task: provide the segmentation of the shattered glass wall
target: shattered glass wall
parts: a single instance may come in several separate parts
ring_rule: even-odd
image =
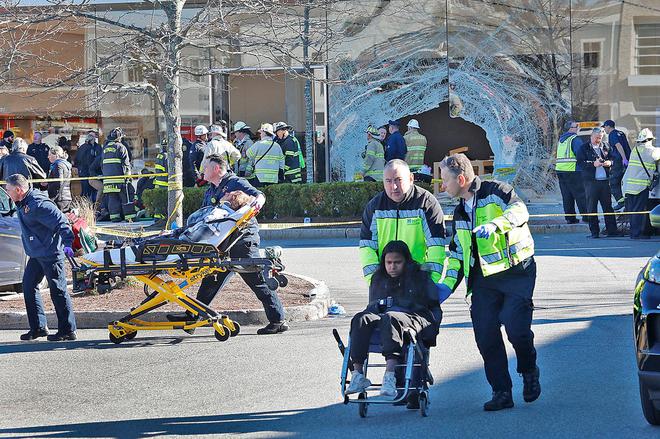
[[[362,148],[365,123],[383,124],[387,121],[424,112],[449,101],[451,117],[460,117],[483,128],[491,147],[498,177],[516,181],[519,186],[533,186],[542,190],[555,184],[552,180],[545,181],[552,151],[548,146],[552,144],[557,124],[570,110],[568,79],[570,70],[569,1],[555,1],[551,11],[520,7],[520,1],[490,3],[478,0],[452,0],[446,3],[426,2],[425,21],[417,21],[416,15],[406,14],[420,28],[400,27],[409,31],[396,35],[343,61],[338,67],[337,76],[346,83],[333,88],[331,110],[335,119],[333,164],[339,177],[350,179]],[[389,5],[398,15],[403,13],[394,2]]]

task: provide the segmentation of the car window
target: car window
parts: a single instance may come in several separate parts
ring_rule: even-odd
[[[7,193],[4,189],[0,187],[0,214],[4,215],[8,214],[14,210],[15,206],[13,202]]]

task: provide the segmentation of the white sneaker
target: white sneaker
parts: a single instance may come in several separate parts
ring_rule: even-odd
[[[371,381],[365,377],[362,373],[357,372],[353,372],[352,375],[349,386],[345,393],[348,394],[362,393],[369,387],[372,385]]]
[[[395,399],[397,395],[396,382],[395,372],[385,372],[383,379],[382,385],[380,389],[380,395],[386,399]]]

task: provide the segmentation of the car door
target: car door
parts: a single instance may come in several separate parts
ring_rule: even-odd
[[[0,256],[0,286],[6,286],[21,283],[26,260],[26,256],[23,247],[21,239],[21,230],[19,222],[15,212],[15,206],[4,189],[0,188]]]

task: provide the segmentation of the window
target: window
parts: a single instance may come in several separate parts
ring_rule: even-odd
[[[635,26],[636,34],[635,67],[638,75],[660,75],[660,23],[654,24],[639,24]]]
[[[583,64],[584,68],[589,69],[596,69],[600,68],[601,50],[601,42],[590,42],[582,42]]]
[[[142,82],[144,78],[143,73],[141,66],[130,66],[128,69],[128,82]]]

